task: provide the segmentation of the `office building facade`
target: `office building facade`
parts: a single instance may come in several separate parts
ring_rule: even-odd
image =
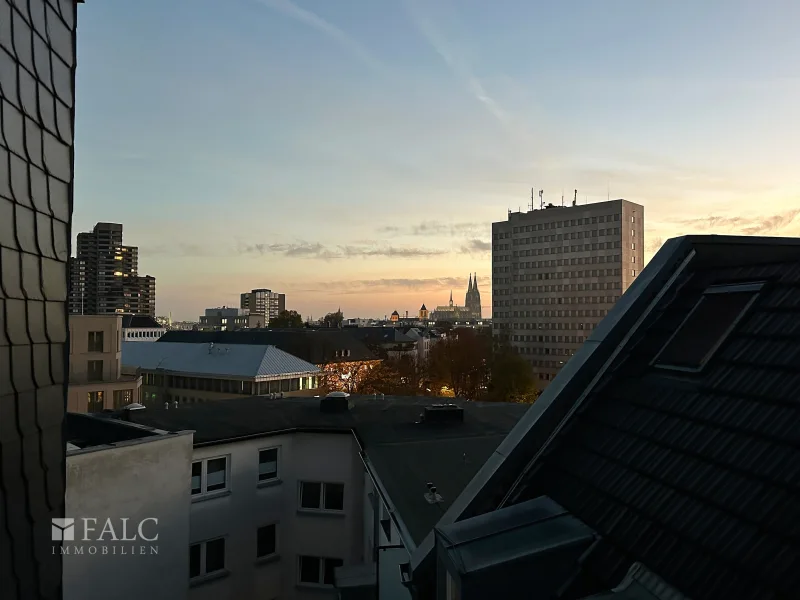
[[[106,314],[140,314],[155,316],[155,277],[138,275],[138,247],[123,245],[123,225],[116,223],[97,223],[91,232],[78,233],[76,257],[70,261],[70,277],[71,285],[69,305],[71,314],[99,315]]]
[[[65,447],[62,434],[65,406],[67,370],[67,263],[70,251],[73,180],[73,157],[76,1],[32,0],[25,2],[0,1],[0,227],[0,310],[4,320],[0,335],[0,505],[3,522],[0,532],[0,594],[4,599],[61,598],[61,560],[58,544],[51,541],[51,518],[64,517]]]
[[[507,220],[492,224],[493,318],[493,333],[509,343],[514,352],[524,356],[532,366],[541,387],[545,387],[586,339],[644,267],[644,207],[625,200],[613,200],[599,203],[564,207],[552,207],[526,212],[510,212]]]

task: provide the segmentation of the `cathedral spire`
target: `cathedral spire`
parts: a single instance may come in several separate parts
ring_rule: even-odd
[[[453,306],[453,302],[452,289],[450,293],[449,305],[452,307]]]
[[[472,274],[470,272],[469,279],[468,288],[467,292],[470,293],[472,292],[473,288],[472,278]]]
[[[477,277],[477,273],[475,271],[473,281],[473,289],[474,291],[478,291]]]

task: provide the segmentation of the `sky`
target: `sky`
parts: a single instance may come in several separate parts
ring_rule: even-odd
[[[477,272],[485,315],[491,312],[490,224],[529,204],[532,188],[543,189],[545,202],[570,201],[575,188],[582,203],[622,197],[645,206],[646,259],[668,238],[691,233],[800,235],[800,37],[796,35],[800,3],[793,0],[679,0],[659,3],[636,0],[496,0],[106,0],[79,5],[74,232],[89,230],[98,220],[124,223],[124,243],[140,247],[140,273],[157,277],[157,314],[195,320],[206,307],[238,305],[239,293],[264,286],[287,294],[287,307],[316,318],[341,307],[346,317],[377,317],[447,303],[450,289],[462,304],[469,272]]]

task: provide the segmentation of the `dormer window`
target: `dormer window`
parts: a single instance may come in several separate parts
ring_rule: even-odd
[[[707,289],[653,361],[654,367],[687,372],[700,372],[732,332],[754,302],[763,286],[763,282],[745,284],[717,285]]]

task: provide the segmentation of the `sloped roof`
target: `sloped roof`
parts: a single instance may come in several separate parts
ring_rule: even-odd
[[[364,361],[375,360],[375,356],[363,343],[352,336],[344,329],[322,329],[318,330],[302,328],[290,329],[252,329],[236,331],[203,332],[199,331],[169,331],[155,343],[181,342],[206,344],[210,342],[232,345],[248,344],[253,345],[273,345],[281,350],[313,364],[319,365],[329,362]],[[347,350],[346,359],[336,353],[341,350]]]
[[[639,561],[690,598],[793,598],[800,583],[800,436],[800,405],[796,402],[800,381],[800,239],[720,236],[691,236],[669,240],[492,456],[441,520],[442,525],[547,494],[600,534],[603,541],[582,560],[573,580],[562,592],[564,597],[583,597],[615,587],[633,563]],[[687,316],[716,285],[764,283],[748,308],[739,314],[704,367],[694,371],[669,369],[655,361]],[[429,537],[411,557],[415,580],[430,576],[432,541]],[[691,332],[694,343],[705,344],[706,324]],[[687,357],[694,349],[685,345],[680,351]]]
[[[402,328],[388,326],[386,327],[361,327],[348,329],[349,334],[366,344],[376,345],[390,343],[408,343],[416,341],[402,332]]]
[[[161,343],[143,344],[135,342],[122,342],[122,366],[147,370],[163,369],[167,371],[184,373],[255,378],[262,377],[267,378],[293,374],[312,374],[320,372],[316,366],[272,346],[264,345],[238,345],[175,343]]]
[[[162,325],[158,323],[155,319],[147,315],[133,315],[127,314],[122,316],[122,328],[158,328],[163,329]]]

